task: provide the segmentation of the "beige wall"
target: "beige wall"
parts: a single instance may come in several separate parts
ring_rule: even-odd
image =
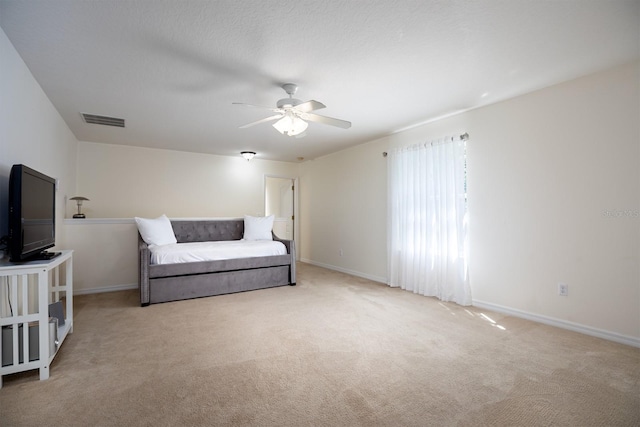
[[[383,141],[374,141],[315,160],[303,163],[300,169],[300,179],[301,245],[300,243],[301,260],[386,283],[386,159],[381,155],[388,145]]]
[[[470,113],[470,124],[479,138],[470,148],[470,206],[474,230],[471,234],[474,299],[562,319],[640,339],[640,133],[638,123],[640,115],[639,65],[638,63],[590,76]],[[630,210],[632,217],[608,218],[606,211]],[[569,297],[558,297],[557,282],[566,282],[569,286]]]
[[[62,226],[67,198],[75,192],[76,178],[76,163],[75,158],[77,141],[65,123],[32,75],[2,30],[0,28],[0,236],[7,233],[8,186],[10,170],[13,164],[24,164],[43,173],[59,180],[59,187],[56,199],[56,241],[58,249],[66,247],[64,230]]]
[[[114,220],[97,220],[93,219],[81,220],[66,219],[64,227],[68,246],[74,249],[74,291],[79,294],[137,288],[138,263],[137,244],[137,227],[132,219]]]
[[[297,177],[298,164],[255,159],[248,162],[239,156],[233,157],[85,142],[80,142],[78,148],[78,193],[91,199],[82,206],[89,218],[109,218],[156,217],[164,213],[170,217],[240,217],[245,214],[254,215],[264,215],[264,174]],[[69,216],[74,212],[71,208]]]
[[[640,127],[640,64],[636,63],[619,67],[411,129],[371,143],[301,165],[302,259],[369,277],[386,277],[386,212],[385,165],[379,153],[393,146],[414,143],[467,131],[471,136],[468,147],[469,202],[471,234],[470,273],[474,304],[557,323],[596,334],[601,331],[610,337],[629,338],[640,346]],[[557,296],[557,282],[569,284],[569,297]],[[605,213],[625,211],[629,216],[611,217]],[[339,247],[345,247],[343,258],[338,255]]]

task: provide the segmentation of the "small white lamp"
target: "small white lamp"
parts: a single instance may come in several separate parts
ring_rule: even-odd
[[[89,201],[89,199],[85,197],[81,196],[75,196],[69,199],[71,200],[75,200],[77,204],[77,214],[73,214],[73,218],[86,218],[86,217],[81,211],[81,207],[83,203],[83,201]]]

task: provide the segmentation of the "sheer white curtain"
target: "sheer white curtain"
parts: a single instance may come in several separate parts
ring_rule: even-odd
[[[436,141],[395,149],[390,152],[388,168],[389,220],[388,274],[390,286],[409,290],[422,295],[434,296],[444,301],[452,301],[462,305],[471,305],[471,296],[467,264],[467,235],[465,185],[465,142],[457,137],[449,137]]]

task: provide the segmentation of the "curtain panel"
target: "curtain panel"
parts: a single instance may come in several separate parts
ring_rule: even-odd
[[[452,301],[462,305],[471,305],[471,295],[467,263],[467,224],[465,162],[465,140],[449,137],[437,141],[393,149],[389,155],[388,191],[389,197],[388,286],[397,287],[427,296],[434,296],[443,301]]]

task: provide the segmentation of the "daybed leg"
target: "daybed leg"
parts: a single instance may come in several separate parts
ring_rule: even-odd
[[[141,303],[141,307],[146,307],[150,305],[150,303]]]
[[[290,286],[296,286],[296,285],[295,281],[294,283],[290,283]]]

